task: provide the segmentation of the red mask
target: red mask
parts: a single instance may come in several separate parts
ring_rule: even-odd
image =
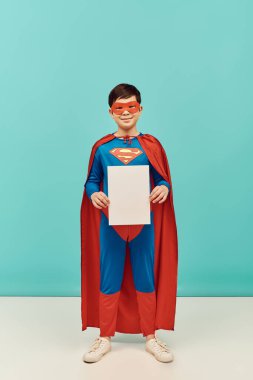
[[[126,109],[129,113],[133,114],[139,111],[140,104],[136,101],[132,101],[128,102],[115,102],[111,107],[112,112],[118,115],[121,115]]]

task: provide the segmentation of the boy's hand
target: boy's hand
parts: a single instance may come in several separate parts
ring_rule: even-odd
[[[155,187],[154,188],[150,194],[149,199],[151,202],[153,199],[153,203],[155,203],[158,201],[160,202],[158,203],[163,203],[167,198],[169,191],[168,187],[164,185],[160,185]]]
[[[110,202],[109,198],[106,195],[106,194],[101,191],[99,192],[95,192],[91,195],[91,199],[94,206],[95,207],[99,209],[102,209],[102,207],[107,207]]]

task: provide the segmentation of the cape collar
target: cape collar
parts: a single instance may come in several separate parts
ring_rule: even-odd
[[[116,132],[112,133],[112,136],[115,138],[122,140],[124,140],[125,145],[127,142],[129,146],[131,143],[132,145],[132,139],[133,141],[135,137],[136,139],[137,138],[142,135],[141,131],[138,135],[128,135],[122,136],[118,137],[120,136],[115,136],[114,133]],[[129,138],[132,137],[133,137],[133,138]]]

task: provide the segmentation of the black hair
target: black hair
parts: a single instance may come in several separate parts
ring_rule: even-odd
[[[136,96],[136,99],[139,104],[141,104],[141,95],[138,89],[133,85],[128,84],[124,83],[120,83],[122,84],[119,84],[112,89],[109,95],[108,100],[108,101],[110,108],[117,98],[128,98],[132,96]]]

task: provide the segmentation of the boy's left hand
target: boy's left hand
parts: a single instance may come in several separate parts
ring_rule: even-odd
[[[168,187],[164,185],[159,185],[161,186],[155,186],[151,193],[150,194],[149,199],[155,203],[158,201],[160,202],[158,203],[163,203],[167,198],[169,191]]]

